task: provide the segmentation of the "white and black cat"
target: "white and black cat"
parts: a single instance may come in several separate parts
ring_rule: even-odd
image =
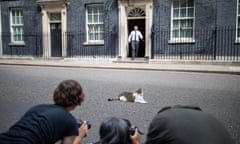
[[[144,95],[143,90],[144,89],[140,88],[134,92],[127,92],[125,91],[119,94],[117,97],[113,98],[109,98],[108,101],[114,101],[114,100],[118,101],[131,102],[142,103],[146,103],[148,102],[143,99],[143,93]]]

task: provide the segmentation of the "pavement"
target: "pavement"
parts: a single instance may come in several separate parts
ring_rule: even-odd
[[[216,73],[229,74],[240,75],[240,61],[234,61],[236,62],[228,61],[172,61],[162,61],[158,60],[158,61],[151,60],[137,59],[133,61],[129,59],[122,60],[116,59],[95,59],[73,58],[67,58],[63,59],[57,58],[48,59],[26,58],[0,58],[0,65],[15,65],[34,66],[57,67],[85,68],[106,69],[111,69],[134,70],[139,70],[162,71],[168,71],[187,72],[191,72],[212,73]]]

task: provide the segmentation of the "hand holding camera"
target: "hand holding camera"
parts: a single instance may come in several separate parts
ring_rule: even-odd
[[[130,127],[128,131],[131,136],[133,136],[135,133],[137,128],[137,132],[141,135],[145,134],[144,133],[140,131],[137,127],[131,127],[131,129]]]
[[[88,130],[89,129],[91,128],[91,123],[88,121],[84,121],[80,119],[76,119],[79,129],[78,130],[79,136],[78,134],[79,140],[80,141],[85,137],[87,136]]]
[[[144,134],[140,131],[139,131],[137,127],[133,127],[135,128],[130,128],[129,131],[130,137],[132,141],[133,144],[140,144],[140,133],[141,135]]]
[[[78,126],[79,127],[81,127],[84,122],[84,121],[80,119],[76,119]],[[89,130],[91,127],[91,123],[88,121],[86,121],[87,127]]]

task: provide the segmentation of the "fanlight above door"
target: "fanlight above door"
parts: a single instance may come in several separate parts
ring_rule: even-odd
[[[146,15],[144,10],[140,8],[136,8],[132,9],[128,14],[128,17],[144,17]]]

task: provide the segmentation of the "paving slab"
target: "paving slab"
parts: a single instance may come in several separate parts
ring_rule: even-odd
[[[109,69],[117,69],[136,70],[140,70],[163,71],[170,71],[191,72],[195,72],[216,73],[233,74],[240,75],[240,62],[234,62],[236,63],[230,62],[194,62],[184,61],[176,62],[166,61],[168,62],[160,61],[161,62],[153,61],[129,61],[107,60],[89,59],[91,60],[85,59],[46,59],[48,60],[42,59],[2,59],[4,58],[0,59],[0,64],[3,65],[14,65],[37,66],[60,67],[65,67],[86,68]]]

